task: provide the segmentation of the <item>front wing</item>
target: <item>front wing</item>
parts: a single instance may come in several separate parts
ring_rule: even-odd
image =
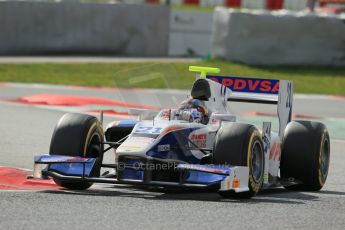
[[[161,180],[154,179],[154,177],[149,177],[146,175],[152,175],[152,170],[146,168],[141,165],[122,165],[122,174],[118,173],[118,178],[96,177],[91,173],[96,164],[97,158],[87,158],[64,156],[43,155],[35,157],[35,165],[33,174],[34,178],[41,179],[45,176],[47,176],[61,180],[75,182],[79,182],[83,181],[88,182],[119,184],[127,184],[147,186],[165,187],[170,188],[198,188],[202,189],[211,188],[219,188],[220,191],[232,191],[236,193],[249,191],[248,184],[249,168],[241,166],[229,166],[189,164],[175,164],[173,173],[179,177],[177,181]],[[135,175],[143,175],[135,178],[121,176],[126,170],[129,172],[135,172]],[[118,165],[113,165],[114,168],[118,168]],[[143,161],[148,159],[140,159]]]

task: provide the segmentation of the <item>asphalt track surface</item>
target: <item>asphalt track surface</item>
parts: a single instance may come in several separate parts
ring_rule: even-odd
[[[43,191],[12,191],[0,190],[0,229],[144,229],[280,229],[343,229],[345,225],[345,159],[344,155],[345,141],[340,138],[331,140],[331,164],[327,183],[320,192],[295,192],[279,188],[268,190],[249,200],[241,200],[223,199],[213,192],[154,190],[145,190],[136,187],[96,184],[87,191],[47,190]],[[145,91],[120,91],[24,85],[13,85],[9,87],[0,87],[0,166],[32,169],[34,155],[47,153],[53,128],[61,115],[71,108],[64,107],[41,106],[13,103],[15,98],[46,92],[58,94],[93,96],[150,105],[157,102],[162,108],[171,105],[184,98],[187,92],[176,91],[170,92],[157,90]],[[298,94],[295,98],[295,113],[303,115],[335,119],[337,126],[343,125],[345,116],[345,100],[318,96],[310,97]],[[232,110],[244,114],[252,111],[275,112],[271,107],[251,107],[247,109],[239,105]],[[106,116],[104,124],[119,117]],[[106,160],[112,161],[111,154]],[[332,127],[329,132],[336,128]]]

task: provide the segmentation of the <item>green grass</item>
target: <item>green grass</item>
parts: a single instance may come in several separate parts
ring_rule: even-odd
[[[180,5],[172,4],[172,9],[175,10],[187,10],[208,12],[213,12],[215,7],[211,6],[206,6],[190,5]]]
[[[42,83],[91,86],[107,86],[127,88],[179,88],[186,89],[190,88],[195,78],[195,74],[188,71],[188,65],[199,65],[217,67],[221,68],[221,75],[231,75],[247,77],[255,77],[293,80],[294,84],[295,92],[301,93],[332,94],[345,95],[345,67],[334,68],[328,67],[255,67],[218,60],[211,60],[198,63],[170,63],[166,64],[160,63],[132,63],[100,64],[0,64],[0,82],[9,82]]]

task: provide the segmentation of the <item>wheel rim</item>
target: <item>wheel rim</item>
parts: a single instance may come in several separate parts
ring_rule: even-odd
[[[87,157],[91,157],[95,158],[100,156],[102,154],[101,149],[101,138],[99,134],[95,132],[91,137],[90,140],[88,147],[87,153]]]
[[[321,163],[320,167],[322,175],[324,179],[327,177],[329,165],[330,154],[329,143],[328,139],[325,139],[323,143],[323,145],[321,155]]]
[[[253,177],[253,178],[256,183],[259,183],[262,177],[263,173],[263,165],[264,161],[263,157],[263,153],[261,145],[259,141],[255,141],[252,148],[251,165],[251,170]]]

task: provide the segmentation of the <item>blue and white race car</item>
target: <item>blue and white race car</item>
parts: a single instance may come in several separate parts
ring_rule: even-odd
[[[126,184],[186,189],[214,189],[225,197],[252,197],[262,189],[279,186],[290,188],[308,190],[320,190],[326,181],[330,158],[330,141],[327,129],[322,123],[309,121],[291,121],[293,93],[293,86],[290,81],[255,78],[244,78],[229,76],[207,75],[207,73],[216,74],[221,70],[214,68],[190,66],[190,70],[200,72],[193,85],[190,97],[182,103],[179,108],[161,110],[152,120],[144,120],[141,115],[146,112],[141,110],[131,111],[139,116],[137,120],[116,121],[109,124],[104,133],[101,122],[95,116],[71,113],[65,114],[58,122],[52,136],[49,155],[35,156],[34,178],[53,178],[58,185],[70,189],[87,189],[94,183]],[[271,121],[263,122],[262,127],[238,122],[236,116],[228,111],[228,106],[232,101],[247,103],[260,103],[277,105],[277,112],[279,120],[279,133],[271,132]],[[103,162],[104,153],[112,149],[116,151],[114,163],[108,164]],[[111,168],[117,173],[100,175],[103,168]]]

